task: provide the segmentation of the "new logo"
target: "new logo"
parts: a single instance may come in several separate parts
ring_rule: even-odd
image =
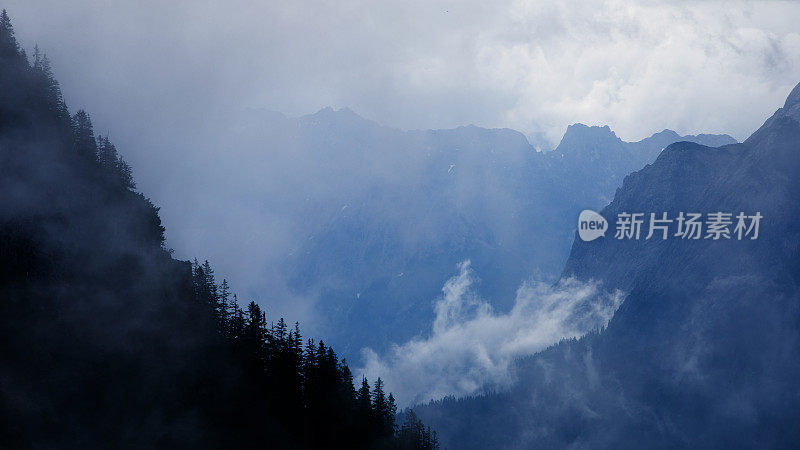
[[[598,213],[591,210],[584,210],[579,214],[578,227],[578,233],[580,238],[584,241],[592,241],[600,237],[604,237],[608,228],[608,224],[605,218]]]

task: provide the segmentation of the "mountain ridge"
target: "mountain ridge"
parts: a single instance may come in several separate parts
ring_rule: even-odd
[[[585,243],[576,236],[562,276],[600,281],[608,289],[624,289],[628,295],[605,329],[576,340],[562,342],[540,353],[518,361],[517,382],[508,392],[458,400],[449,399],[416,408],[419,415],[439,428],[445,444],[469,449],[490,445],[503,448],[555,447],[592,448],[684,447],[780,447],[799,438],[795,424],[800,420],[800,255],[800,231],[795,222],[800,210],[795,200],[800,194],[800,122],[782,108],[743,143],[713,148],[683,141],[669,145],[653,163],[627,176],[612,201],[600,213],[609,221],[606,237]],[[619,212],[667,213],[672,219],[680,212],[720,212],[762,214],[759,239],[643,239],[616,240],[613,236]],[[501,430],[484,439],[483,421]]]
[[[557,277],[571,241],[571,217],[586,207],[600,207],[626,174],[649,163],[670,139],[694,139],[663,131],[636,143],[627,143],[616,137],[609,127],[570,126],[572,130],[588,129],[589,139],[570,131],[559,148],[577,156],[582,149],[595,148],[600,165],[583,156],[560,158],[553,152],[537,152],[522,133],[506,128],[487,129],[471,125],[451,129],[403,131],[358,118],[356,113],[325,108],[316,114],[295,119],[305,124],[317,120],[314,130],[325,130],[305,137],[301,153],[336,158],[339,166],[369,168],[321,176],[336,184],[344,176],[354,185],[347,194],[318,202],[326,212],[304,222],[319,224],[292,254],[291,287],[299,292],[322,289],[320,305],[326,317],[338,317],[333,323],[359,321],[365,332],[332,342],[346,351],[349,359],[357,362],[362,345],[380,350],[424,332],[432,316],[432,301],[460,262],[469,258],[483,280],[481,291],[501,311],[511,307],[517,287],[533,273],[550,278]],[[590,139],[598,131],[614,137],[614,149]],[[371,325],[401,317],[402,329],[384,325],[378,330]],[[348,311],[360,310],[354,305],[362,305],[370,319],[347,317]],[[344,122],[357,127],[352,132],[332,126]],[[736,142],[728,136],[712,136],[725,142]],[[552,237],[546,240],[534,240],[536,233]],[[492,217],[504,217],[504,223],[488,220]],[[326,330],[335,338],[337,331]]]
[[[558,145],[552,150],[541,152],[550,153],[558,150],[558,146],[567,141],[580,137],[590,136],[596,138],[604,134],[608,136],[608,140],[627,144],[642,144],[652,142],[669,142],[661,148],[671,143],[682,140],[707,142],[711,146],[718,146],[738,142],[728,134],[709,134],[705,133],[681,135],[672,129],[666,128],[636,141],[626,141],[616,135],[609,125],[587,125],[583,123],[577,122],[567,126]],[[315,112],[294,117],[275,111],[268,110],[287,119],[308,122],[321,119],[328,120],[332,122],[341,121],[346,118],[350,119],[352,123],[362,122],[361,123],[402,132],[413,133],[429,133],[452,132],[474,129],[486,132],[505,133],[517,135],[525,139],[527,145],[536,150],[525,133],[509,127],[484,127],[473,124],[461,125],[445,128],[420,129],[416,128],[407,130],[392,126],[383,124],[375,120],[366,118],[349,107],[343,107],[336,109],[330,106],[325,106]],[[721,142],[716,145],[710,141]]]

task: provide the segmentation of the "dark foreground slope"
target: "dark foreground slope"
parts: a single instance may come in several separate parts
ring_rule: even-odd
[[[654,164],[629,176],[603,214],[611,223],[607,237],[588,243],[576,239],[563,275],[602,280],[607,288],[621,288],[629,294],[606,329],[576,341],[565,342],[518,363],[518,383],[509,393],[459,400],[450,399],[417,409],[420,416],[441,430],[444,443],[454,448],[487,448],[502,439],[501,448],[551,447],[614,448],[668,447],[729,448],[791,447],[800,439],[800,294],[800,225],[800,97],[800,84],[780,109],[744,143],[715,148],[689,143],[676,143],[665,149]],[[758,240],[720,240],[646,239],[621,241],[613,238],[618,212],[668,213],[673,219],[680,212],[712,213],[717,211],[763,215]]]
[[[356,393],[348,366],[323,342],[305,341],[281,320],[270,326],[256,303],[240,309],[225,282],[217,286],[210,266],[173,260],[163,245],[163,232],[157,209],[142,194],[135,192],[130,169],[107,138],[94,137],[89,116],[81,111],[70,117],[46,58],[36,52],[30,63],[19,48],[5,10],[0,17],[0,449],[51,448],[316,448],[334,446],[348,448],[436,448],[435,436],[415,418],[395,433],[394,403],[377,379],[372,390],[365,379]]]

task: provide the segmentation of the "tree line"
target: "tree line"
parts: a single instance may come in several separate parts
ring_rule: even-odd
[[[0,307],[0,371],[4,375],[0,396],[0,448],[341,448],[439,449],[438,437],[411,412],[399,415],[392,393],[386,393],[382,379],[354,381],[352,372],[329,345],[301,336],[299,324],[289,325],[282,319],[272,323],[256,302],[241,306],[226,280],[217,284],[210,263],[176,261],[164,246],[164,231],[157,208],[136,189],[131,169],[108,137],[95,135],[90,115],[81,109],[71,116],[47,56],[36,47],[30,60],[17,41],[7,12],[0,13],[0,193]]]
[[[314,443],[324,446],[326,440],[338,435],[343,440],[357,439],[359,445],[402,449],[439,449],[438,434],[424,425],[411,410],[406,413],[403,425],[396,424],[397,408],[393,394],[385,392],[383,380],[379,376],[371,387],[366,377],[362,377],[359,389],[355,389],[353,376],[345,359],[339,359],[332,348],[311,338],[304,340],[297,322],[291,328],[282,317],[276,322],[269,322],[265,313],[258,304],[251,300],[243,310],[225,278],[220,284],[216,283],[213,270],[207,260],[201,264],[196,260],[192,264],[193,288],[196,299],[207,308],[217,331],[231,351],[244,361],[259,385],[266,386],[266,391],[261,394],[267,403],[285,406],[286,415],[281,415],[286,426],[298,433],[310,426],[323,439]]]

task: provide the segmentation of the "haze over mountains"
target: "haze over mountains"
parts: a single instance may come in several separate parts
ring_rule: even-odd
[[[660,123],[687,132],[727,130],[742,139],[774,91],[796,76],[800,53],[794,6],[761,8],[758,3],[643,6],[633,2],[588,2],[582,7],[513,2],[503,8],[487,4],[365,5],[269,2],[263,5],[176,1],[134,5],[22,1],[18,6],[48,41],[22,45],[4,8],[0,13],[0,448],[377,448],[391,450],[453,448],[785,448],[800,441],[800,153],[800,83],[765,124],[741,144],[727,135],[689,135],[664,130],[637,142],[624,142],[608,126],[570,125],[555,149],[540,151],[567,116],[638,133]],[[707,236],[615,239],[625,213],[702,214]],[[242,107],[271,104],[290,112],[346,103],[393,124],[511,123],[532,131],[529,137],[507,128],[397,129],[366,119],[349,109],[326,108],[300,118]],[[754,235],[717,237],[709,239],[713,212],[763,219]],[[577,212],[589,208],[608,218],[608,233],[590,243],[575,236]],[[70,105],[98,111],[70,110],[55,75],[67,66]],[[50,47],[57,37],[54,64],[39,47]]]
[[[509,311],[521,282],[533,277],[543,282],[557,279],[569,251],[575,217],[582,208],[599,208],[607,203],[625,175],[653,161],[663,147],[682,139],[714,146],[736,142],[728,136],[711,135],[685,136],[666,130],[638,142],[623,142],[607,127],[570,126],[558,147],[549,153],[537,152],[521,133],[507,129],[487,129],[469,126],[448,130],[398,130],[364,119],[352,111],[327,108],[311,115],[291,119],[277,113],[253,111],[236,119],[237,127],[205,137],[225,152],[216,162],[220,174],[236,173],[235,177],[205,179],[208,186],[219,186],[221,191],[201,196],[173,220],[168,210],[164,213],[180,247],[207,248],[222,271],[240,262],[248,262],[248,279],[236,281],[267,303],[283,289],[300,303],[314,304],[311,314],[320,330],[355,363],[366,346],[383,354],[391,345],[428,332],[434,317],[433,304],[446,280],[457,274],[459,264],[468,259],[480,281],[478,291],[499,311]],[[218,257],[214,247],[224,245],[235,248],[238,262],[229,263],[225,255]],[[207,239],[215,225],[231,231],[227,242]]]
[[[607,237],[590,242],[575,241],[563,275],[600,281],[606,289],[622,289],[629,293],[605,330],[560,344],[517,363],[518,384],[508,392],[460,400],[449,399],[416,410],[442,432],[444,444],[456,448],[520,448],[541,447],[606,448],[667,447],[781,447],[798,439],[800,414],[800,258],[800,229],[797,225],[800,165],[800,85],[796,86],[785,103],[766,123],[743,143],[714,148],[684,141],[668,146],[651,165],[628,176],[612,202],[601,212],[614,230],[618,212],[666,212],[673,218],[680,212],[760,212],[763,216],[758,239],[685,240],[680,238],[645,240],[619,240]]]

